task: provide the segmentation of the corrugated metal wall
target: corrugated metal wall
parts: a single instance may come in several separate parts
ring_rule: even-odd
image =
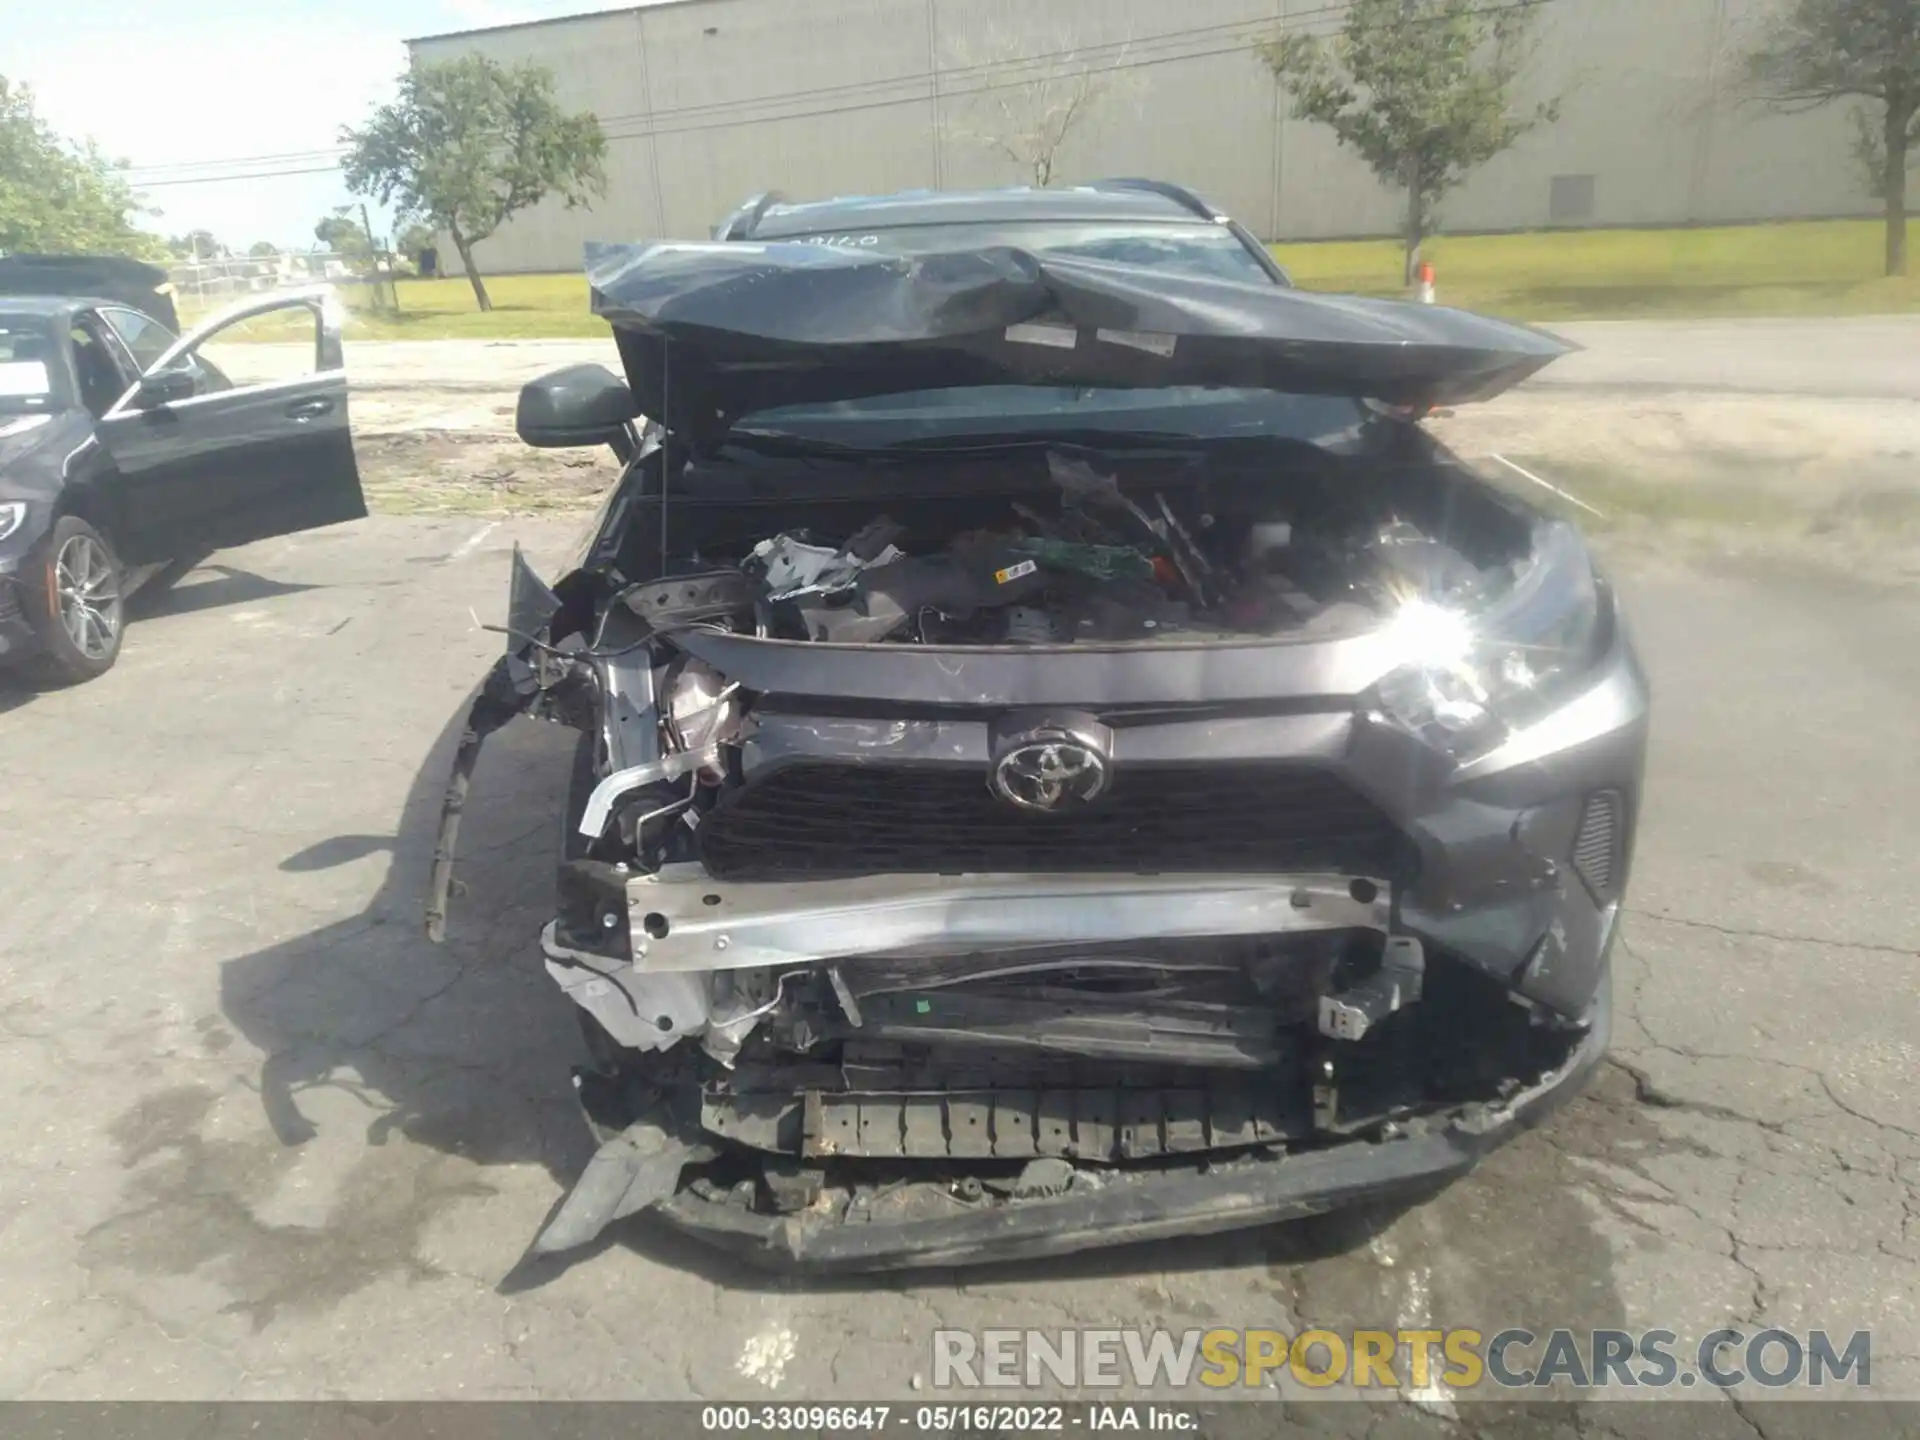
[[[1320,127],[1295,120],[1249,43],[1282,27],[1334,28],[1343,7],[1335,0],[864,0],[677,0],[655,6],[413,41],[420,62],[477,50],[506,63],[533,60],[554,70],[563,103],[599,115],[610,141],[608,195],[587,211],[545,204],[514,219],[477,251],[494,272],[574,269],[586,238],[698,237],[749,194],[772,187],[792,198],[1023,183],[1028,176],[990,140],[1008,128],[999,107],[1025,104],[1019,87],[1076,50],[1115,66],[1111,87],[1063,146],[1055,183],[1127,173],[1180,180],[1273,239],[1392,234],[1401,202]],[[1517,229],[1550,225],[1703,223],[1871,212],[1848,154],[1845,114],[1838,108],[1790,118],[1761,113],[1733,98],[1729,71],[1771,0],[1542,0],[1529,87],[1561,98],[1561,117],[1476,173],[1443,204],[1443,223],[1453,230]]]

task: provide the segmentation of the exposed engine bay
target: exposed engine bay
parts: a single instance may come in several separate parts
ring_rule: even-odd
[[[1305,445],[1267,448],[1256,474],[1214,461],[1197,470],[1188,457],[1096,462],[1062,450],[1013,452],[992,462],[921,460],[912,497],[885,505],[861,500],[871,481],[836,494],[833,468],[807,477],[819,493],[795,497],[811,523],[753,536],[738,529],[761,506],[724,483],[682,505],[688,572],[705,576],[734,567],[747,583],[735,596],[736,611],[678,618],[749,628],[762,637],[842,644],[896,643],[1036,646],[1351,634],[1378,623],[1411,594],[1469,604],[1511,580],[1513,567],[1525,558],[1526,530],[1514,517],[1482,502],[1483,514],[1433,513],[1432,497],[1356,476],[1354,463]],[[658,586],[636,586],[623,599],[656,624],[663,604]],[[1470,535],[1467,544],[1435,537],[1441,528]]]

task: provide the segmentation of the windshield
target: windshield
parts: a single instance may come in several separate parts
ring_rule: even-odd
[[[0,415],[46,413],[59,408],[54,330],[45,317],[0,312]]]
[[[735,430],[739,435],[776,434],[868,449],[948,440],[961,444],[970,436],[999,439],[1088,430],[1114,434],[1216,440],[1255,436],[1277,436],[1305,440],[1336,451],[1357,444],[1369,410],[1354,397],[1286,394],[1263,390],[1174,387],[1158,390],[1007,386],[978,386],[773,409],[756,413]]]
[[[1178,387],[1162,390],[989,386],[913,392],[882,397],[776,408],[756,413],[739,429],[872,447],[963,437],[1035,434],[1061,429],[1167,434],[1205,439],[1274,433],[1334,447],[1357,433],[1365,411],[1348,397],[1282,395],[1263,390]],[[1249,284],[1279,283],[1232,232],[1211,223],[996,221],[818,232],[777,238],[808,244],[910,255],[1001,244],[1053,256],[1070,256]]]
[[[1277,284],[1273,276],[1231,231],[1211,223],[1008,221],[1003,220],[837,231],[770,237],[809,244],[910,255],[1006,246],[1043,254],[1127,264],[1190,275],[1248,283]]]

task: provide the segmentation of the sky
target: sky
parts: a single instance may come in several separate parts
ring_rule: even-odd
[[[63,135],[94,138],[105,152],[134,166],[129,177],[159,213],[142,221],[146,228],[172,235],[203,227],[238,251],[261,239],[291,248],[310,248],[315,221],[350,198],[331,163],[340,125],[360,122],[373,106],[392,97],[394,79],[406,65],[404,39],[614,7],[614,0],[198,0],[187,6],[130,5],[126,0],[0,0],[0,75],[32,87],[40,114]],[[373,207],[375,231],[390,235],[391,219]],[[239,171],[253,178],[210,180],[203,177]],[[322,172],[271,176],[263,172],[303,169]]]

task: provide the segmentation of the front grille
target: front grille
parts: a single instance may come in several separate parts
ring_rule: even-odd
[[[1571,862],[1597,900],[1604,901],[1613,890],[1619,856],[1618,838],[1621,800],[1617,792],[1601,791],[1589,796],[1574,843]]]
[[[698,830],[702,861],[716,877],[738,880],[813,878],[880,873],[1265,872],[1328,869],[1380,876],[1402,874],[1404,839],[1381,811],[1335,775],[1308,767],[1268,765],[1118,768],[1108,791],[1091,805],[1058,816],[1020,811],[990,793],[982,770],[848,765],[809,762],[787,766],[732,793],[710,813]]]

